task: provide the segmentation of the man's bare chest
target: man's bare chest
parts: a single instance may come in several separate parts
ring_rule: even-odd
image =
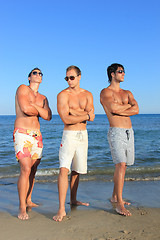
[[[29,100],[30,102],[35,104],[41,107],[45,106],[44,105],[44,99],[42,95],[38,93],[34,94],[36,93],[30,93],[29,96]]]
[[[76,109],[85,109],[87,104],[87,100],[86,96],[80,95],[82,96],[76,96],[70,95],[68,100],[69,108]]]
[[[129,99],[128,98],[128,94],[124,91],[120,92],[117,93],[116,91],[114,94],[114,100],[120,104],[127,104]]]

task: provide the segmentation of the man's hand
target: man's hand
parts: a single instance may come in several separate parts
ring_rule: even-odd
[[[69,109],[69,114],[73,116],[81,116],[88,115],[88,120],[86,121],[94,121],[95,116],[94,111],[92,108],[89,112],[88,112],[84,110],[81,109],[77,110],[73,109]]]
[[[44,108],[37,105],[38,104],[32,103],[31,102],[31,106],[33,106],[38,112],[40,117],[41,117],[45,120],[46,120],[50,121],[52,117],[52,113],[48,105],[48,101],[46,99],[47,102],[44,106]]]
[[[94,121],[95,116],[94,111],[92,108],[88,113],[89,117],[88,121]]]

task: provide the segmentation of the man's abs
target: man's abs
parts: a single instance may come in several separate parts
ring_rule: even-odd
[[[110,127],[116,127],[123,128],[127,128],[127,129],[132,127],[132,123],[131,122],[130,117],[119,116],[110,114],[107,115],[110,125]]]
[[[25,116],[27,117],[17,117],[15,121],[14,128],[21,128],[33,130],[39,130],[40,128],[40,124],[38,118],[39,117],[33,116],[34,117],[29,116],[31,117]]]

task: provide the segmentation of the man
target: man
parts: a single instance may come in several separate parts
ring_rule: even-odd
[[[60,92],[57,97],[57,109],[60,116],[64,124],[64,130],[59,152],[60,170],[58,179],[59,201],[59,209],[57,215],[52,218],[56,221],[62,221],[63,217],[66,216],[65,207],[65,202],[68,186],[68,174],[72,163],[72,169],[70,183],[70,187],[71,191],[70,196],[70,205],[83,205],[87,206],[90,204],[79,202],[76,198],[79,181],[79,174],[87,174],[87,161],[88,141],[88,137],[86,127],[86,121],[93,121],[95,116],[94,113],[93,98],[91,93],[81,88],[80,87],[81,72],[79,68],[75,66],[69,66],[66,71],[66,75],[65,79],[68,83],[69,87]]]
[[[124,81],[124,77],[125,73],[124,67],[120,64],[115,63],[108,67],[107,71],[110,85],[106,88],[101,91],[100,97],[100,101],[104,109],[109,121],[110,125],[108,135],[108,139],[110,147],[112,158],[115,164],[114,181],[114,187],[112,196],[111,201],[112,203],[116,203],[116,212],[122,215],[131,216],[131,213],[124,207],[124,203],[128,205],[131,203],[124,202],[122,198],[122,194],[124,182],[125,173],[126,171],[127,165],[132,165],[134,162],[134,135],[131,121],[130,116],[138,114],[139,110],[138,105],[131,92],[127,90],[120,89],[120,83]]]
[[[43,95],[38,92],[39,85],[42,81],[43,74],[39,68],[35,68],[28,74],[29,86],[24,85],[20,85],[17,90],[15,99],[16,113],[16,120],[15,120],[13,137],[14,141],[14,146],[17,160],[20,165],[20,174],[17,185],[18,186],[19,202],[19,209],[20,211],[18,217],[19,219],[24,220],[28,219],[28,215],[26,211],[26,207],[36,207],[37,205],[32,202],[31,198],[34,182],[35,175],[36,171],[41,159],[43,146],[42,137],[40,130],[39,116],[46,120],[51,120],[52,116],[51,110],[50,110],[47,98]]]

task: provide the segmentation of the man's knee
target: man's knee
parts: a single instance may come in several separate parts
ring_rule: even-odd
[[[115,167],[120,170],[125,170],[126,168],[127,167],[125,162],[123,162],[116,164]]]
[[[25,175],[26,177],[30,177],[29,176],[31,172],[31,167],[27,165],[23,166],[21,166],[21,174]]]
[[[66,167],[61,167],[60,170],[59,174],[60,176],[64,176],[68,175],[69,169],[65,168]]]
[[[24,158],[20,160],[19,160],[21,172],[21,174],[28,176],[30,175],[31,171],[31,159],[27,157],[28,158]]]

